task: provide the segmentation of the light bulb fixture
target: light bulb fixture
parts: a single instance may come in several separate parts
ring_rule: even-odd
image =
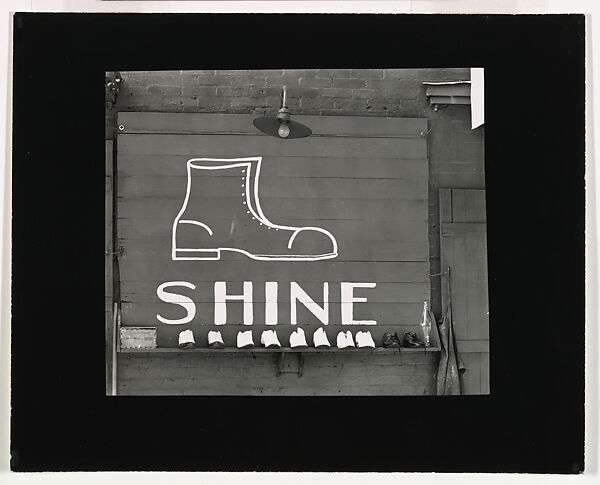
[[[300,123],[291,120],[291,114],[287,106],[287,93],[286,86],[283,86],[282,93],[282,106],[275,117],[269,117],[265,116],[257,118],[253,121],[254,126],[263,133],[283,139],[290,139],[307,137],[312,134],[312,130],[308,127]]]
[[[288,122],[282,121],[278,129],[278,135],[282,138],[286,138],[288,137],[290,133],[290,129],[287,123]]]

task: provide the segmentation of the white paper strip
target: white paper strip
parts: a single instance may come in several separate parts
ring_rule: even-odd
[[[471,68],[471,107],[472,129],[474,129],[484,124],[484,68]]]

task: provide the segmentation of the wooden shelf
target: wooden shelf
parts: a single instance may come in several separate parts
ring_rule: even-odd
[[[304,354],[313,353],[326,353],[330,354],[337,353],[359,354],[370,353],[380,354],[381,353],[423,353],[440,352],[440,348],[436,347],[418,348],[385,348],[381,347],[373,348],[346,348],[342,349],[334,348],[291,348],[287,347],[277,348],[265,348],[259,347],[243,349],[239,349],[234,347],[227,347],[222,349],[202,348],[181,349],[177,348],[164,348],[142,349],[127,348],[119,349],[119,353],[146,353],[150,354],[159,353],[174,353],[178,354],[197,353],[211,354],[236,353],[273,353],[277,354],[286,353],[300,353]]]

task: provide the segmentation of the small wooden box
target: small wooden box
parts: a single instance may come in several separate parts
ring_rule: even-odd
[[[156,340],[157,334],[156,327],[120,327],[120,334],[121,348],[135,348],[139,349],[144,348],[156,348]]]

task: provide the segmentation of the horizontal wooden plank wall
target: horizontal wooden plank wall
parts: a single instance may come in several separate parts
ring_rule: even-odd
[[[183,117],[180,113],[158,112],[118,112],[118,125],[123,126],[122,133],[142,133],[193,134],[206,133],[235,134],[263,135],[252,128],[252,122],[257,115],[234,115],[219,113],[212,113],[208,116],[201,113],[187,113]],[[404,137],[420,136],[424,128],[425,120],[413,118],[394,118],[392,123],[388,118],[380,118],[372,117],[366,122],[364,117],[354,116],[326,116],[294,115],[294,120],[310,126],[314,136],[329,135],[339,135],[357,137],[381,136]],[[336,121],[344,119],[342,124]]]
[[[146,355],[126,354],[120,355],[119,393],[123,395],[275,395],[282,396],[305,395],[309,396],[330,395],[429,395],[435,385],[435,374],[431,371],[436,368],[437,355],[433,353],[403,354],[398,352],[375,356],[370,354],[350,355],[305,354],[302,377],[294,372],[284,373],[277,377],[278,354],[181,354]],[[293,362],[294,355],[284,357]]]
[[[119,257],[123,326],[157,326],[159,345],[176,346],[178,331],[189,328],[204,343],[208,329],[222,330],[232,342],[243,318],[241,302],[227,303],[228,325],[214,328],[213,282],[226,280],[228,294],[241,294],[243,281],[253,281],[254,324],[264,323],[265,281],[279,282],[279,332],[285,340],[291,332],[289,282],[297,282],[320,305],[323,300],[323,281],[329,284],[330,341],[340,329],[353,331],[369,329],[380,342],[385,327],[400,332],[416,330],[422,311],[422,302],[429,299],[428,178],[426,119],[382,119],[351,117],[294,117],[312,127],[316,136],[295,140],[282,140],[260,134],[252,125],[253,116],[212,114],[119,113],[118,124],[122,126],[118,139],[118,240],[124,251]],[[338,258],[311,262],[256,261],[239,254],[230,254],[222,261],[171,261],[171,236],[174,219],[183,205],[187,183],[186,162],[191,158],[233,158],[263,156],[259,187],[260,202],[267,217],[276,224],[316,226],[332,232],[339,245]],[[195,290],[180,288],[196,305],[196,318],[186,326],[160,324],[156,316],[175,319],[186,315],[182,307],[159,301],[155,289],[166,281],[188,281],[196,286]],[[354,304],[355,319],[377,320],[377,329],[341,326],[340,282],[376,282],[377,287],[355,289],[356,297],[366,297],[368,301]],[[201,201],[212,209],[214,218],[225,220],[231,217],[225,208],[240,195],[222,189],[240,181],[220,180],[218,186],[206,186]],[[379,382],[378,365],[365,366],[364,383],[353,373],[339,381],[340,392],[352,394],[364,385],[364,393],[390,391],[383,374]],[[316,394],[329,392],[332,377],[325,371],[316,384],[287,384],[277,384],[278,393]],[[127,369],[133,359],[119,356],[119,390],[127,393],[142,389],[136,380],[151,378]],[[298,320],[310,336],[321,323],[311,312],[298,303]],[[248,370],[257,380],[256,389],[271,389],[258,365],[256,371]],[[433,391],[430,382],[434,369],[428,359],[427,380],[418,379],[418,388]],[[332,366],[339,355],[318,357],[315,366]],[[147,362],[164,364],[169,357],[153,357]],[[393,393],[409,392],[399,382]],[[269,250],[271,242],[265,238],[264,246]],[[365,383],[369,374],[373,381]]]

